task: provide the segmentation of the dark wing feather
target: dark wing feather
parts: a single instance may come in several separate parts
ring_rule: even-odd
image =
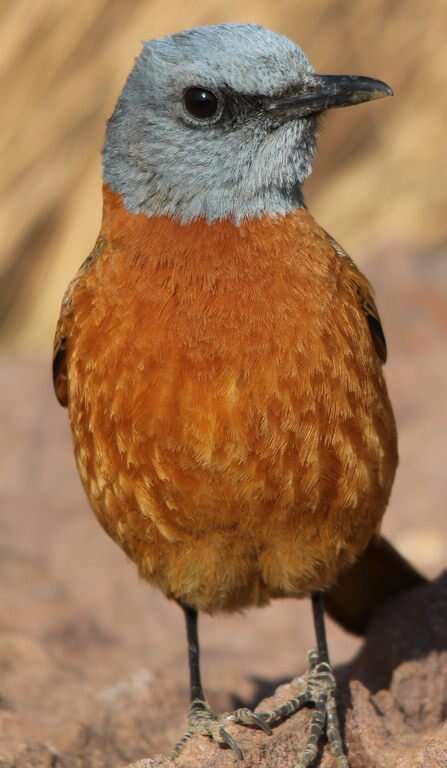
[[[53,356],[53,364],[52,368],[53,376],[53,383],[56,396],[60,404],[66,408],[68,405],[68,382],[67,359],[67,345],[69,340],[73,318],[72,311],[72,298],[73,292],[79,280],[91,267],[94,262],[105,248],[106,242],[104,238],[100,236],[97,241],[93,250],[81,266],[76,276],[69,285],[64,295],[55,334]]]
[[[336,253],[345,260],[349,278],[357,293],[360,305],[365,315],[376,352],[383,365],[387,359],[387,347],[386,340],[378,311],[373,296],[373,291],[369,282],[358,269],[353,261],[341,246],[328,233],[328,237]]]
[[[387,358],[387,347],[386,340],[377,308],[374,301],[371,296],[362,303],[363,312],[364,310],[376,352],[384,365]]]
[[[66,343],[69,330],[66,325],[69,324],[69,315],[65,313],[64,306],[66,294],[62,305],[61,312],[58,322],[55,335],[52,367],[53,383],[56,396],[60,404],[64,407],[68,407],[68,384],[66,354]]]

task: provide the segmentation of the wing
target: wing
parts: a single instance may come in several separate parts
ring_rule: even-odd
[[[68,407],[68,386],[66,356],[66,344],[70,329],[70,319],[71,292],[69,287],[64,296],[56,329],[54,342],[52,370],[54,390],[59,403],[64,407]]]
[[[97,241],[93,250],[81,266],[76,276],[69,285],[63,297],[59,318],[57,323],[54,342],[52,371],[53,375],[53,383],[56,396],[60,404],[66,408],[68,405],[68,382],[67,359],[67,345],[69,341],[73,319],[72,300],[73,293],[79,281],[89,270],[94,262],[105,248],[105,240],[101,235]]]
[[[374,299],[373,290],[369,282],[366,278],[358,269],[353,261],[342,247],[327,233],[326,233],[336,253],[344,259],[348,278],[357,293],[360,305],[363,311],[368,324],[375,350],[383,365],[387,359],[387,346],[385,337],[379,314]]]

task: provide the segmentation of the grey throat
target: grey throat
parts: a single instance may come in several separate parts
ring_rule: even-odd
[[[145,43],[127,80],[108,125],[103,155],[104,181],[119,195],[130,212],[154,216],[167,215],[184,224],[200,217],[210,221],[229,218],[235,222],[265,214],[283,215],[303,205],[301,185],[312,169],[316,132],[316,118],[312,115],[279,118],[267,108],[274,98],[282,98],[312,77],[313,69],[301,49],[287,38],[259,26],[234,24],[204,27]],[[196,117],[187,110],[189,89],[199,89],[202,100],[213,98],[214,115]]]

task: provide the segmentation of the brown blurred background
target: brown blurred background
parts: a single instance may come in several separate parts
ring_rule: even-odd
[[[52,396],[49,374],[52,336],[63,291],[94,243],[101,216],[101,149],[105,122],[143,40],[201,24],[231,21],[262,23],[300,42],[318,71],[365,74],[384,79],[394,87],[395,98],[330,114],[324,124],[314,173],[306,188],[308,203],[321,224],[340,241],[374,283],[390,350],[386,373],[399,425],[401,465],[384,529],[402,551],[430,575],[438,573],[446,561],[447,431],[447,148],[447,9],[445,0],[356,0],[226,0],[77,0],[1,0],[0,5],[0,86],[2,94],[0,204],[0,454],[0,628],[0,731],[11,766],[24,744],[44,736],[84,760],[87,749],[109,750],[104,765],[115,766],[167,745],[180,731],[185,706],[182,696],[168,734],[156,719],[148,732],[138,704],[129,717],[129,729],[140,716],[141,734],[110,748],[110,706],[117,689],[137,699],[149,676],[169,667],[170,695],[186,682],[183,630],[176,609],[138,581],[134,570],[100,531],[82,495],[72,459],[66,416]],[[277,677],[301,670],[312,635],[306,608],[282,603],[243,619],[205,620],[205,673],[215,702],[228,707],[229,692],[247,693],[248,680],[256,676]],[[331,644],[334,660],[347,659],[356,646],[332,626]],[[72,725],[60,743],[62,719],[71,724],[73,717],[81,722],[79,733]],[[15,714],[1,719],[4,701]],[[218,701],[216,692],[224,689],[228,698]]]

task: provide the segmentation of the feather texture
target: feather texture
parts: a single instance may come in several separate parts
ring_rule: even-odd
[[[332,585],[341,569],[356,559],[378,529],[390,493],[397,461],[396,430],[382,372],[381,356],[364,307],[375,306],[366,280],[304,208],[281,218],[263,217],[236,225],[228,221],[182,225],[168,218],[128,213],[118,196],[105,187],[104,225],[94,254],[70,287],[62,309],[56,341],[56,390],[61,401],[68,404],[77,462],[88,497],[101,524],[137,564],[141,574],[170,596],[206,611],[235,610],[283,595],[301,595]]]

